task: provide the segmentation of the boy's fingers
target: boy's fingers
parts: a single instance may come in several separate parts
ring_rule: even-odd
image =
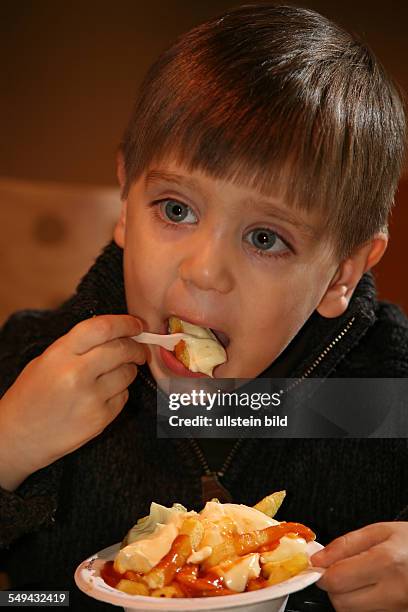
[[[66,336],[71,348],[72,352],[80,355],[85,353],[97,346],[118,338],[130,337],[134,335],[138,335],[143,329],[142,322],[136,317],[129,315],[101,315],[81,322],[71,329]]]
[[[318,567],[328,567],[336,562],[358,554],[365,551],[387,539],[391,533],[390,526],[386,523],[376,523],[346,534],[334,540],[323,549],[311,556],[311,563]]]
[[[106,343],[98,346],[84,354],[81,358],[86,365],[87,372],[90,376],[95,378],[112,371],[127,363],[134,363],[140,365],[146,362],[146,347],[129,338],[118,338]]]
[[[381,563],[381,551],[376,546],[367,552],[340,561],[328,568],[317,584],[321,588],[333,594],[347,593],[367,586],[375,584],[380,580],[384,573],[383,563]]]
[[[130,364],[124,364],[118,368],[110,372],[99,377],[97,382],[98,386],[101,390],[102,396],[107,400],[126,390],[136,377],[137,375],[137,366],[134,364],[128,363]]]
[[[129,397],[129,391],[126,389],[115,396],[106,401],[105,403],[110,413],[111,419],[112,420],[120,413],[127,401]]]
[[[382,604],[384,600],[384,595],[379,585],[370,585],[365,587],[348,593],[340,594],[330,594],[330,599],[333,606],[336,610],[343,612],[359,612],[371,610],[391,610],[391,608],[385,608]]]

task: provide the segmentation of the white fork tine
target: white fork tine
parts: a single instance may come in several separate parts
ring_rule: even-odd
[[[189,334],[181,333],[170,334],[166,335],[156,334],[148,332],[143,332],[140,334],[131,338],[138,342],[142,343],[158,345],[163,347],[169,350],[173,350],[176,345],[180,340],[187,339],[193,337]]]

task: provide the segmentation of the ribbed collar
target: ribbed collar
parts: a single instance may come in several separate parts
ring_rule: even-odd
[[[355,290],[346,312],[340,317],[327,319],[314,312],[297,335],[274,363],[261,374],[262,377],[302,377],[306,372],[308,376],[324,378],[330,375],[337,365],[357,343],[375,321],[376,291],[373,274],[364,274]],[[127,312],[123,274],[123,250],[112,241],[105,248],[92,267],[79,284],[76,294],[67,304],[78,321],[95,315],[106,314],[119,314]],[[151,378],[147,367],[144,374]]]

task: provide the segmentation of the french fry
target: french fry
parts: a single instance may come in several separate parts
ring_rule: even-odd
[[[173,580],[176,573],[186,562],[192,551],[190,539],[189,535],[178,535],[175,539],[169,551],[156,566],[151,569],[143,578],[144,582],[148,585],[150,589],[159,589],[169,585]]]
[[[127,570],[123,575],[124,579],[140,582],[142,581],[142,577],[141,574],[136,572],[132,570]]]
[[[283,522],[278,525],[271,526],[261,530],[257,530],[247,533],[236,535],[233,539],[236,553],[239,557],[253,552],[257,552],[260,547],[279,540],[284,536],[291,534],[296,534],[308,541],[315,540],[315,534],[307,527],[299,523],[291,522]]]
[[[174,352],[177,359],[181,362],[188,368],[189,366],[190,359],[188,351],[186,344],[184,340],[180,340],[174,348]],[[183,326],[180,320],[176,317],[169,317],[169,331],[171,334],[183,332]]]
[[[218,564],[227,559],[234,559],[238,556],[241,556],[252,552],[256,552],[258,548],[269,542],[269,537],[268,528],[262,530],[258,530],[225,538],[221,543],[213,547],[213,553],[204,561],[203,566],[205,570],[206,570]],[[275,536],[276,540],[279,536]]]
[[[270,528],[265,528],[267,529],[257,530],[239,535],[234,538],[234,543],[236,554],[240,556],[255,552],[262,546],[266,544],[270,541],[270,536],[268,530]],[[280,537],[278,535],[273,539],[277,539]]]
[[[133,595],[138,595],[149,596],[149,590],[147,586],[141,582],[137,582],[133,580],[121,579],[116,586],[116,588],[126,593]]]
[[[181,321],[177,317],[171,316],[168,323],[169,329],[169,333],[178,333],[183,332],[183,329]]]
[[[275,515],[282,503],[286,495],[286,491],[282,490],[267,496],[257,503],[254,508],[260,511],[265,514],[271,518],[275,516]]]
[[[184,340],[180,340],[176,346],[174,348],[174,352],[177,359],[187,368],[189,368],[190,362],[190,357],[188,351],[187,346]]]
[[[290,522],[286,523],[283,522],[278,525],[271,526],[261,530],[254,530],[254,531],[229,537],[219,544],[213,547],[213,553],[204,561],[203,566],[205,570],[210,568],[226,559],[232,559],[238,556],[242,556],[254,552],[258,552],[259,548],[265,545],[273,542],[290,533],[298,534],[307,541],[311,541],[315,538],[315,534],[307,527],[299,523],[294,523]]]
[[[156,589],[151,592],[151,596],[155,597],[166,598],[180,598],[185,597],[185,595],[181,588],[176,583],[172,583],[171,585]]]
[[[182,587],[186,588],[189,592],[195,596],[210,596],[215,594],[219,595],[230,594],[233,592],[225,586],[223,577],[214,571],[198,577],[199,567],[198,565],[193,565],[190,569],[188,565],[184,567],[177,573],[175,580],[180,583]]]
[[[188,563],[182,567],[180,571],[176,574],[175,579],[178,583],[185,586],[189,586],[197,580],[198,576],[199,568],[199,564],[192,564]]]
[[[262,566],[262,574],[267,580],[269,586],[279,583],[289,578],[298,574],[309,566],[309,561],[308,556],[304,553],[299,553],[285,560],[277,562],[271,562],[267,563]]]
[[[184,519],[179,533],[188,536],[190,540],[192,548],[196,550],[199,546],[203,536],[204,532],[204,528],[203,524],[197,517],[191,516]]]
[[[211,555],[206,559],[205,559],[202,565],[204,570],[208,570],[208,569],[217,565],[223,561],[227,559],[235,559],[237,556],[235,549],[234,539],[233,536],[227,536],[223,541],[218,544],[214,546]]]

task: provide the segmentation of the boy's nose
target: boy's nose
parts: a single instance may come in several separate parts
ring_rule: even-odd
[[[212,290],[222,293],[227,293],[232,290],[233,284],[232,258],[227,246],[214,242],[211,238],[203,241],[198,241],[191,246],[191,250],[183,257],[179,267],[179,276],[184,281],[190,283],[203,290]]]

